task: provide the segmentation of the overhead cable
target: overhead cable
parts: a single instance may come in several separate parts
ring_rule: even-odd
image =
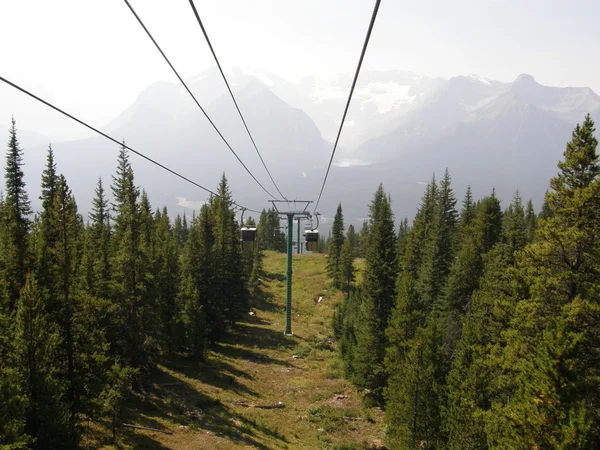
[[[341,134],[352,97],[366,51],[377,14],[381,0],[376,0],[376,1],[367,33],[363,46],[358,64],[352,84],[342,118],[328,166],[320,191],[317,202],[316,202],[313,214],[316,213],[328,176]]]
[[[218,194],[168,167],[149,157],[125,144],[124,142],[120,142],[116,139],[61,109],[27,90],[1,76],[0,75],[0,80],[36,100],[40,102],[89,129],[135,154],[166,171],[203,190],[217,197],[222,198]],[[256,213],[260,213],[260,211],[248,209],[232,201],[233,204],[241,207]]]
[[[198,107],[212,126],[229,149],[252,178],[269,196],[276,199],[276,197],[265,188],[243,162],[223,135],[198,101],[185,82],[174,67],[168,58],[152,35],[144,24],[131,5],[128,0],[124,0],[128,7],[163,57],[177,77],[194,101]]]
[[[193,1],[194,0],[189,0],[190,5],[212,54],[223,79],[240,117],[251,141],[268,175],[276,189],[282,198],[286,199],[274,180],[259,150],[251,133],[243,116],[226,77],[214,50],[210,40]]]

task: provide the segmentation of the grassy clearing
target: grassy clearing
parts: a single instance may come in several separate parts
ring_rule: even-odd
[[[101,425],[92,425],[83,443],[90,448],[153,449],[227,449],[249,448],[270,449],[362,449],[381,439],[382,412],[363,408],[358,392],[342,377],[342,365],[331,338],[330,324],[335,306],[342,298],[341,293],[331,289],[326,280],[324,255],[294,255],[293,316],[293,337],[284,337],[285,279],[285,254],[267,253],[265,260],[265,275],[262,279],[261,294],[253,306],[254,315],[249,315],[223,343],[211,353],[206,364],[196,364],[179,357],[163,360],[153,375],[153,386],[146,393],[134,395],[125,410],[125,422],[170,431],[171,435],[150,431],[122,429],[116,445],[111,445],[110,433]],[[270,405],[278,402],[285,403],[284,409],[258,409],[254,405]],[[321,303],[315,302],[320,296],[324,299]]]

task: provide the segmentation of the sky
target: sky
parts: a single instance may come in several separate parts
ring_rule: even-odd
[[[505,82],[512,81],[521,73],[531,73],[539,83],[555,86],[588,86],[600,94],[600,60],[597,56],[600,42],[600,2],[592,0],[383,0],[362,70],[398,69],[447,78],[458,75],[474,74]],[[0,75],[30,90],[96,126],[107,124],[133,102],[141,90],[158,80],[177,80],[122,0],[0,0]],[[261,67],[292,81],[306,74],[354,72],[374,2],[365,0],[195,0],[196,5],[223,67]],[[215,64],[187,0],[130,0],[132,4],[183,77],[190,77]],[[56,138],[77,138],[87,134],[86,130],[2,84],[0,90],[0,125],[7,125],[13,113],[22,129]]]

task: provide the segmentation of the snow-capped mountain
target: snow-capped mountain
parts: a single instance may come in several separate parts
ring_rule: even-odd
[[[590,88],[562,88],[542,86],[529,75],[521,75],[509,84],[472,75],[454,77],[448,80],[399,71],[365,71],[360,76],[348,114],[336,157],[336,167],[331,171],[320,208],[324,216],[332,215],[338,202],[343,200],[348,222],[364,216],[373,191],[382,183],[392,194],[397,215],[412,217],[426,182],[434,171],[439,177],[446,167],[452,173],[458,197],[470,183],[476,195],[484,195],[494,188],[501,199],[508,200],[518,187],[524,198],[533,198],[539,205],[574,126],[589,111],[596,120],[600,120],[600,98]],[[352,74],[309,76],[291,82],[263,69],[236,69],[227,74],[229,81],[258,146],[280,188],[288,197],[315,199],[322,181],[352,81]],[[143,90],[132,105],[102,129],[209,188],[215,187],[222,172],[226,172],[236,199],[241,203],[260,208],[268,207],[267,196],[254,182],[223,143],[186,92],[178,83],[157,82]],[[250,142],[217,69],[213,68],[187,80],[192,91],[240,157],[269,191],[275,192]],[[86,203],[93,194],[93,181],[100,175],[107,181],[114,169],[116,147],[100,138],[53,143],[59,168],[68,178],[79,199]],[[190,186],[152,166],[134,159],[137,180],[157,202],[180,210],[205,199],[205,192],[190,192]],[[31,196],[36,198],[46,145],[36,147],[43,139],[30,139],[23,133]]]

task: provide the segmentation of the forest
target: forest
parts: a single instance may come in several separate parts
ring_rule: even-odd
[[[536,215],[531,200],[525,203],[517,190],[509,206],[503,209],[493,190],[482,199],[474,199],[469,188],[459,208],[448,171],[438,183],[434,176],[428,185],[411,226],[405,218],[396,231],[390,197],[380,185],[371,203],[369,219],[361,232],[363,243],[355,248],[366,260],[361,282],[354,283],[352,242],[357,240],[351,226],[345,236],[340,204],[328,248],[328,273],[334,283],[348,293],[334,316],[333,327],[344,362],[344,375],[365,393],[365,401],[385,407],[385,435],[390,449],[551,449],[598,448],[600,442],[600,170],[594,124],[589,115],[574,129],[555,177],[551,179],[542,209]]]
[[[147,195],[137,187],[127,149],[121,148],[108,192],[102,179],[98,180],[89,220],[85,223],[65,177],[60,174],[50,145],[41,182],[42,211],[33,213],[24,180],[23,150],[18,143],[16,124],[13,118],[6,155],[5,186],[0,203],[0,445],[3,449],[35,448],[77,448],[85,421],[103,418],[111,422],[114,435],[120,420],[120,411],[129,391],[143,388],[152,365],[164,355],[178,352],[200,361],[247,310],[261,265],[261,252],[266,249],[283,250],[278,214],[264,210],[260,217],[257,244],[252,254],[241,253],[235,206],[224,174],[216,192],[192,218],[177,215],[172,223],[166,208],[153,210]]]
[[[574,130],[539,212],[516,191],[512,202],[504,209],[493,191],[477,200],[469,188],[459,204],[448,170],[439,181],[434,175],[426,188],[416,217],[395,223],[391,195],[380,185],[369,207],[369,217],[359,230],[345,228],[341,202],[328,238],[319,244],[327,254],[327,275],[333,288],[345,293],[333,317],[331,334],[343,360],[343,372],[362,395],[365,406],[385,409],[385,444],[391,449],[599,448],[600,444],[600,238],[600,170],[594,124],[589,115]],[[153,366],[167,355],[176,353],[200,362],[248,312],[260,287],[263,250],[286,251],[277,212],[269,210],[244,224],[258,226],[257,241],[252,252],[241,252],[237,208],[224,174],[216,192],[196,214],[171,218],[167,209],[153,209],[147,195],[136,184],[127,149],[121,147],[110,186],[99,178],[91,211],[85,221],[50,146],[41,180],[41,211],[33,211],[24,180],[23,153],[13,119],[6,152],[5,183],[0,202],[0,449],[78,448],[88,421],[104,421],[116,435],[128,393],[145,389]],[[362,272],[356,269],[357,257],[364,260]]]

